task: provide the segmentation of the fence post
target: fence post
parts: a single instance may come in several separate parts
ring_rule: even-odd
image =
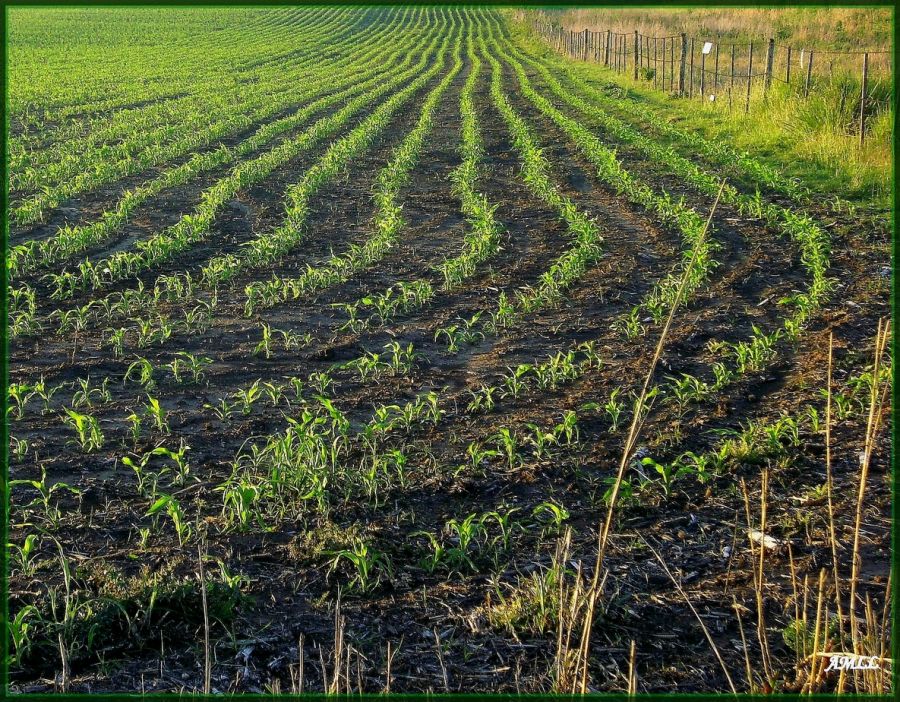
[[[769,38],[768,43],[764,89],[766,93],[770,87],[773,73],[775,42],[773,38]]]
[[[749,108],[751,92],[753,56],[753,44],[752,40],[749,44],[749,59],[748,64],[747,85],[745,109],[745,113],[749,112]]]
[[[662,91],[666,91],[666,75],[665,71],[666,63],[666,37],[663,37],[663,43],[661,55],[662,62],[661,63],[661,74],[660,87]]]
[[[610,52],[611,30],[607,30],[606,36],[605,49],[605,54],[604,65],[608,67],[609,66]]]
[[[735,65],[736,49],[733,43],[731,47],[730,68],[730,82],[728,91],[729,107],[730,111],[732,108],[733,95],[735,83]]]
[[[658,57],[658,39],[655,37],[653,37],[653,67],[654,85],[654,89],[658,89],[659,80]]]
[[[700,71],[701,69],[700,82],[700,93],[701,99],[705,97],[705,67],[706,53],[702,53],[701,58],[701,64]]]
[[[807,64],[807,68],[804,91],[804,98],[808,97],[809,93],[810,86],[814,52],[810,49]]]
[[[675,58],[674,41],[674,37],[669,41],[670,55],[670,80],[669,87],[670,93],[674,91]]]
[[[639,57],[639,37],[638,32],[636,29],[634,32],[634,55],[633,76],[636,81],[638,77]]]
[[[588,31],[589,31],[586,27],[584,30],[584,36],[583,57],[583,61],[587,62],[588,48]]]
[[[860,116],[859,120],[860,140],[860,146],[863,147],[865,136],[865,127],[867,91],[869,54],[867,52],[863,54],[863,64],[862,81],[860,105]]]
[[[692,98],[693,96],[694,80],[694,38],[691,38],[690,43],[690,69],[689,92],[689,97]]]
[[[790,86],[791,76],[791,68],[792,52],[792,48],[790,45],[787,47],[786,68],[786,83]]]
[[[718,100],[719,63],[719,54],[720,46],[717,39],[715,46],[715,54],[714,77],[714,94]]]
[[[686,62],[687,42],[686,33],[682,32],[681,35],[681,52],[680,61],[679,84],[679,96],[683,97],[685,88],[685,72]]]

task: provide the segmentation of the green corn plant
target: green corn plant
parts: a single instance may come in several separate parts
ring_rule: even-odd
[[[99,388],[92,388],[90,377],[83,379],[77,379],[79,389],[73,394],[72,403],[73,408],[78,408],[83,405],[92,408],[95,400],[102,402],[107,402],[111,401],[111,394],[108,388],[109,378],[104,378]]]
[[[519,395],[523,393],[527,388],[528,384],[528,376],[532,373],[534,368],[532,364],[519,364],[515,369],[509,368],[504,380],[504,385],[509,394],[514,398],[518,399]]]
[[[219,488],[223,493],[223,513],[230,527],[236,525],[241,530],[247,530],[254,522],[264,529],[263,517],[255,507],[262,496],[262,489],[245,478],[243,478],[236,482],[229,482]]]
[[[152,423],[157,431],[167,434],[171,432],[167,420],[167,412],[161,405],[159,400],[147,394],[148,401],[144,406],[144,414],[151,419]]]
[[[8,664],[13,667],[18,667],[29,652],[33,644],[32,635],[33,624],[30,619],[40,619],[40,611],[33,605],[25,605],[13,616],[8,618],[7,627],[9,634],[9,641],[13,651],[8,658]]]
[[[392,341],[385,345],[385,349],[389,351],[389,357],[388,364],[394,375],[406,375],[411,372],[419,356],[414,350],[412,342],[404,346],[396,341]]]
[[[199,357],[187,352],[180,351],[175,354],[175,358],[167,365],[171,370],[175,379],[176,383],[181,384],[185,378],[184,373],[189,374],[192,384],[199,384],[205,375],[204,370],[212,363],[212,359],[205,357]]]
[[[634,307],[628,314],[618,319],[612,323],[611,327],[614,332],[624,335],[628,341],[633,341],[643,334],[645,330],[640,320],[640,307]]]
[[[89,453],[101,449],[105,440],[98,421],[95,417],[79,413],[72,409],[68,408],[63,408],[66,414],[63,418],[63,422],[71,427],[75,430],[77,437],[77,442],[85,453]]]
[[[262,337],[260,341],[254,349],[253,354],[257,356],[262,355],[268,360],[271,356],[272,334],[271,326],[265,323],[261,323],[261,327]]]
[[[522,525],[513,519],[513,514],[517,512],[518,508],[512,508],[505,512],[496,511],[491,511],[482,515],[480,521],[483,526],[486,526],[488,522],[493,522],[497,527],[500,533],[491,542],[494,547],[500,551],[505,552],[509,551],[513,534],[515,529],[523,529]]]
[[[164,511],[169,517],[175,529],[180,546],[183,546],[190,538],[192,534],[192,528],[190,524],[186,519],[183,511],[180,505],[176,499],[170,495],[161,495],[151,506],[148,510],[145,516],[155,516]]]
[[[127,327],[121,327],[117,328],[107,328],[105,331],[105,343],[112,349],[114,358],[118,359],[123,357],[124,353],[124,348],[127,332]]]
[[[282,386],[272,382],[267,381],[264,382],[262,387],[263,393],[267,396],[272,407],[276,407],[282,400],[284,396],[284,392]]]
[[[29,399],[34,395],[33,387],[24,383],[10,383],[8,386],[8,396],[10,400],[15,403],[15,407],[10,404],[7,411],[8,413],[15,408],[16,411],[15,419],[22,419],[24,416],[25,408]]]
[[[250,387],[237,390],[232,395],[240,404],[242,413],[246,416],[251,414],[254,403],[262,397],[262,390],[260,386],[261,379],[257,379]]]
[[[386,554],[371,547],[362,540],[358,539],[353,542],[350,548],[334,552],[328,573],[330,575],[344,562],[348,563],[352,571],[352,576],[347,585],[349,591],[364,593],[370,592],[378,587],[383,581],[392,578],[392,568],[390,560]]]
[[[335,382],[328,372],[317,371],[310,374],[308,378],[308,383],[319,395],[326,396]]]
[[[550,457],[549,447],[557,444],[556,435],[552,432],[547,432],[535,423],[527,423],[526,425],[530,432],[525,439],[533,446],[535,452],[535,456],[538,460]]]
[[[152,391],[156,386],[154,378],[154,369],[152,364],[148,359],[141,357],[137,357],[137,359],[128,366],[124,378],[125,383],[131,380],[133,376],[137,376],[137,382],[148,392]]]
[[[53,396],[67,384],[64,382],[52,387],[48,386],[45,381],[43,374],[34,386],[34,392],[43,402],[42,414],[49,414],[51,411],[51,404]]]
[[[579,442],[580,436],[580,432],[578,424],[578,414],[573,410],[568,410],[563,413],[562,421],[553,428],[553,435],[556,443],[561,443],[560,438],[565,437],[565,445],[570,446]]]
[[[514,434],[510,429],[503,427],[498,430],[494,435],[492,439],[498,447],[500,452],[505,456],[510,469],[514,469],[518,465],[522,463],[522,458],[518,451],[518,442]]]
[[[9,481],[9,487],[24,486],[37,490],[38,496],[24,507],[28,509],[39,508],[44,518],[54,527],[58,527],[61,519],[61,514],[57,504],[52,501],[54,494],[61,491],[65,491],[77,496],[82,493],[79,489],[61,481],[50,484],[47,480],[46,467],[42,466],[41,471],[41,480],[18,479]]]
[[[467,413],[476,413],[489,412],[494,409],[496,402],[495,395],[499,395],[499,388],[494,386],[483,385],[475,391],[469,391],[472,399],[466,406]]]
[[[203,405],[204,409],[207,409],[213,412],[219,421],[227,422],[231,419],[235,405],[228,402],[227,398],[221,398],[218,405],[212,405],[207,403]]]
[[[15,564],[21,574],[26,577],[30,577],[34,574],[36,566],[35,559],[40,542],[38,535],[34,534],[28,534],[25,538],[22,546],[12,543],[7,544],[11,559]]]
[[[11,450],[17,461],[22,462],[28,453],[30,446],[29,442],[23,438],[11,437],[10,438]]]
[[[479,470],[483,468],[485,463],[491,458],[501,455],[497,450],[485,448],[481,442],[473,441],[467,445],[466,452],[474,469]]]
[[[603,409],[611,423],[609,431],[615,434],[618,430],[622,413],[624,410],[624,402],[618,398],[621,393],[621,388],[615,388],[610,394],[608,401],[603,405]]]
[[[185,484],[190,473],[190,466],[185,457],[190,448],[185,442],[181,439],[177,450],[172,450],[161,445],[150,452],[150,456],[163,456],[171,460],[174,464],[175,468],[172,472],[173,476],[172,485],[181,486]]]
[[[143,416],[135,412],[133,412],[126,417],[126,421],[129,422],[129,432],[131,436],[133,445],[136,447],[141,437],[143,422]]]
[[[294,392],[294,400],[299,404],[304,401],[303,395],[305,384],[301,378],[293,376],[289,379],[289,383]],[[320,394],[324,394],[324,392],[320,392]]]
[[[563,507],[551,501],[546,501],[537,505],[532,511],[532,516],[543,524],[542,536],[545,532],[554,535],[561,533],[563,524],[566,521],[570,518],[570,513]]]
[[[464,565],[475,571],[477,569],[470,553],[478,544],[480,539],[486,536],[486,529],[481,519],[474,512],[461,521],[454,518],[448,521],[445,528],[451,539],[456,542],[456,546],[446,549],[447,561],[452,569],[458,569]]]

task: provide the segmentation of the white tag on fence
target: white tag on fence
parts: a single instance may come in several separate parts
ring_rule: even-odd
[[[703,47],[702,50],[702,54],[707,55],[711,52],[713,44],[712,42],[705,42]]]

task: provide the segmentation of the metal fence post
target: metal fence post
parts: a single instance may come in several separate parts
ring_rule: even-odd
[[[807,68],[804,91],[804,98],[808,97],[810,88],[814,52],[810,50],[807,63]]]
[[[686,33],[681,33],[681,52],[680,61],[679,84],[679,96],[683,97],[685,89],[685,73],[686,63],[687,41]]]
[[[864,145],[865,133],[866,103],[867,99],[868,66],[869,62],[869,55],[867,52],[863,54],[863,67],[860,106],[859,128],[860,132],[860,146]]]
[[[749,108],[751,92],[752,75],[753,55],[753,43],[752,40],[749,44],[749,59],[748,63],[747,86],[745,108],[745,113],[749,112]]]

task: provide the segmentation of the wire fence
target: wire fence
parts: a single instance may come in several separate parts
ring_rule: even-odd
[[[778,43],[773,39],[758,42],[724,43],[715,38],[696,38],[681,34],[665,36],[650,36],[638,32],[624,33],[611,31],[569,30],[540,16],[528,15],[527,20],[536,33],[556,51],[573,59],[598,63],[652,85],[656,89],[681,97],[699,99],[749,111],[751,100],[766,97],[774,85],[805,98],[837,80],[842,80],[847,88],[856,92],[860,144],[864,141],[874,88],[892,90],[892,52],[886,49],[869,51],[831,51],[811,49]]]

